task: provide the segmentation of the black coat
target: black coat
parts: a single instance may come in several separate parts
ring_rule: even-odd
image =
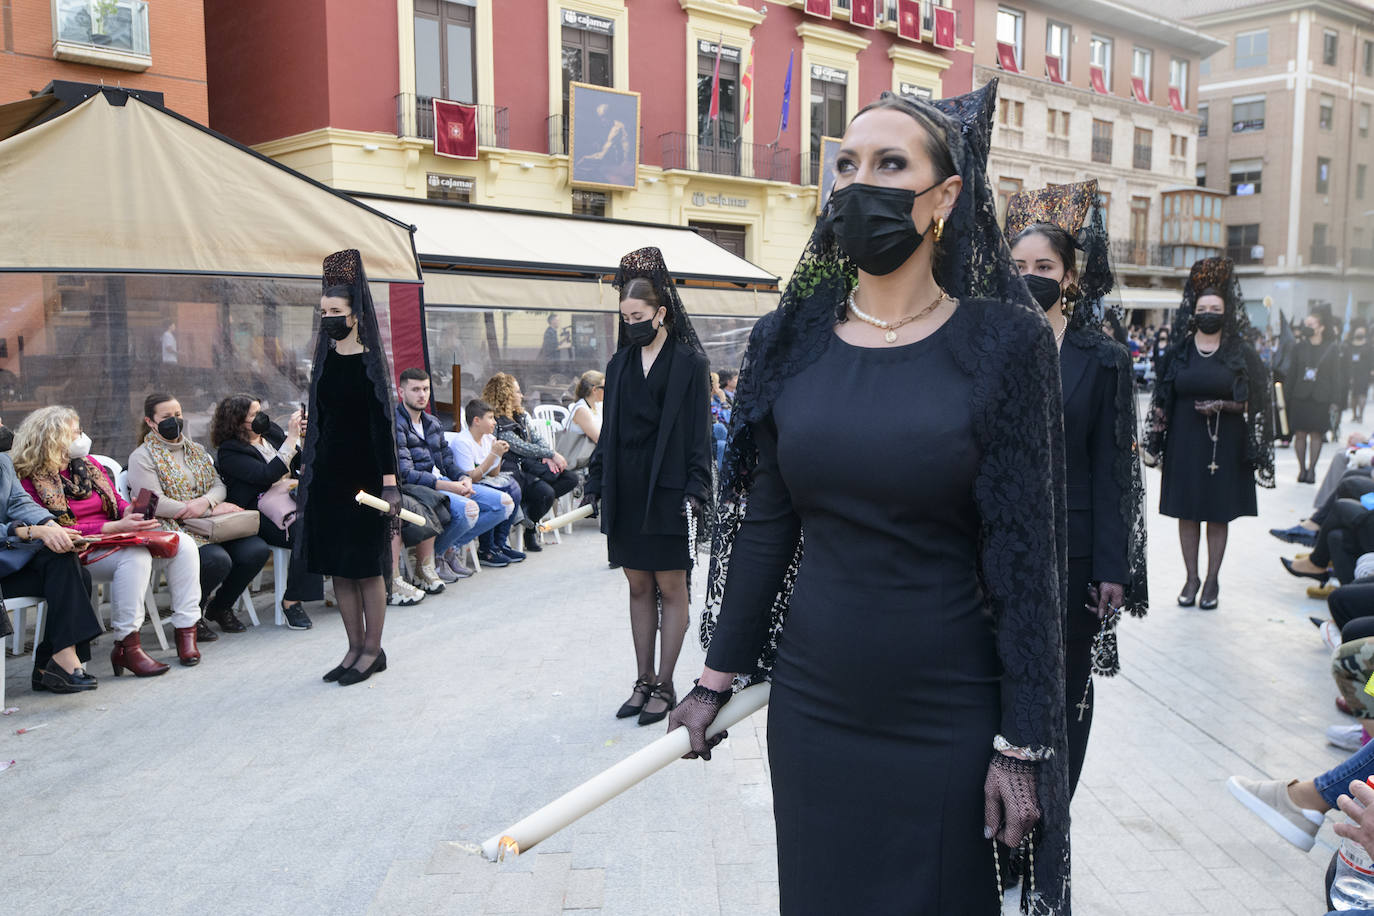
[[[1067,335],[1060,351],[1061,382],[1063,390],[1068,522],[1068,557],[1092,559],[1091,580],[1128,584],[1131,580],[1128,557],[1130,532],[1122,511],[1123,494],[1112,469],[1117,458],[1115,441],[1117,370],[1104,364],[1096,353],[1077,344],[1073,335]]]
[[[233,439],[222,443],[217,450],[216,467],[226,487],[226,500],[244,509],[256,509],[258,497],[285,474],[299,467],[299,451],[295,457],[290,468],[278,457],[266,461],[258,449],[243,440]],[[280,448],[286,437],[284,431],[273,423],[263,437],[275,448]]]
[[[649,482],[652,497],[647,505],[641,534],[676,535],[683,534],[682,509],[685,496],[693,496],[707,506],[711,501],[712,478],[711,473],[712,447],[709,402],[709,365],[706,357],[670,336],[664,347],[675,347],[658,429]],[[615,513],[620,425],[617,407],[625,373],[634,369],[633,360],[640,359],[640,347],[626,346],[615,352],[607,367],[602,432],[589,464],[583,493],[601,498],[601,532],[606,533]]]

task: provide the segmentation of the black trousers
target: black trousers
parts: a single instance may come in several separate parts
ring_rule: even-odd
[[[1353,619],[1341,626],[1341,639],[1342,643],[1374,636],[1374,616],[1364,615]],[[1357,587],[1374,589],[1374,582]],[[1369,600],[1374,601],[1374,596],[1370,596]],[[1374,611],[1374,607],[1370,607],[1371,611]]]
[[[1309,517],[1320,526],[1328,516],[1339,499],[1352,499],[1357,500],[1366,493],[1374,492],[1374,477],[1370,476],[1368,469],[1361,469],[1346,472],[1327,501]]]
[[[24,567],[0,580],[0,590],[4,595],[17,597],[26,596],[43,597],[47,603],[43,640],[36,643],[33,654],[34,670],[39,671],[47,665],[55,652],[73,645],[82,664],[91,659],[89,643],[104,631],[90,600],[91,582],[89,575],[74,553],[56,554],[43,547],[36,549],[32,558]]]
[[[1346,628],[1356,621],[1369,618],[1374,626],[1374,579],[1366,578],[1344,585],[1328,595],[1328,605],[1333,622],[1342,629],[1342,641],[1360,637],[1346,636]],[[1374,631],[1360,635],[1374,635]]]
[[[1094,710],[1094,695],[1091,670],[1093,641],[1100,628],[1100,621],[1095,612],[1086,609],[1092,562],[1091,558],[1073,558],[1068,563],[1068,603],[1065,633],[1065,700],[1071,796],[1076,789],[1084,763]],[[1080,712],[1080,703],[1087,703],[1085,708]]]
[[[575,472],[568,470],[555,474],[545,466],[541,466],[542,470],[527,470],[523,467],[517,474],[517,481],[520,485],[523,496],[523,510],[531,524],[537,524],[552,507],[557,498],[567,494],[577,487],[579,479]]]
[[[284,598],[287,602],[323,600],[324,595],[323,576],[308,571],[305,564],[297,557],[293,556],[290,562]],[[261,518],[259,535],[270,547],[291,548],[301,538],[303,519],[299,514],[285,532],[264,516]]]
[[[1321,525],[1310,560],[1319,567],[1334,566],[1336,578],[1343,583],[1353,582],[1355,561],[1361,554],[1374,550],[1374,527],[1370,523],[1370,512],[1356,499],[1337,499]]]
[[[231,609],[241,594],[261,571],[270,555],[269,545],[257,535],[219,543],[200,546],[202,605],[208,610],[215,611]]]

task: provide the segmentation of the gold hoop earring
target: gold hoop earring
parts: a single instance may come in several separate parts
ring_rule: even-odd
[[[937,218],[937,220],[933,235],[934,239],[937,243],[941,241],[944,232],[945,220],[943,216]]]

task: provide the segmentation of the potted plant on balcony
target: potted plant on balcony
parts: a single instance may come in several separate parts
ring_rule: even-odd
[[[92,18],[91,35],[91,41],[95,44],[108,46],[111,42],[110,30],[114,26],[119,9],[117,0],[92,0],[91,5]]]

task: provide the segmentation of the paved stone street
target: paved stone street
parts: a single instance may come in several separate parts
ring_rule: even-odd
[[[412,609],[394,609],[387,620],[388,672],[347,690],[319,681],[345,649],[335,612],[314,607],[312,632],[271,627],[270,590],[257,596],[265,627],[207,645],[203,665],[145,681],[110,677],[108,635],[95,651],[100,690],[68,699],[29,692],[27,656],[6,663],[8,705],[19,707],[0,732],[0,762],[18,761],[0,776],[0,857],[5,913],[445,913],[766,914],[776,912],[775,868],[763,714],[737,730],[712,763],[678,762],[525,855],[498,867],[465,847],[480,841],[661,734],[612,717],[634,678],[622,575],[606,568],[602,538],[588,525],[518,568],[485,571]],[[1315,914],[1324,912],[1320,892],[1328,850],[1299,853],[1231,800],[1223,785],[1230,773],[1309,778],[1343,758],[1323,738],[1323,727],[1336,720],[1327,653],[1306,616],[1325,613],[1277,563],[1282,546],[1265,532],[1304,515],[1314,488],[1295,484],[1295,458],[1280,450],[1280,489],[1260,492],[1261,517],[1234,524],[1218,612],[1178,609],[1173,599],[1183,581],[1173,521],[1151,519],[1153,614],[1122,626],[1123,676],[1099,684],[1097,720],[1082,786],[1073,806],[1076,914]],[[693,629],[676,681],[684,691],[702,662]],[[1151,506],[1157,501],[1158,474],[1148,472]]]

